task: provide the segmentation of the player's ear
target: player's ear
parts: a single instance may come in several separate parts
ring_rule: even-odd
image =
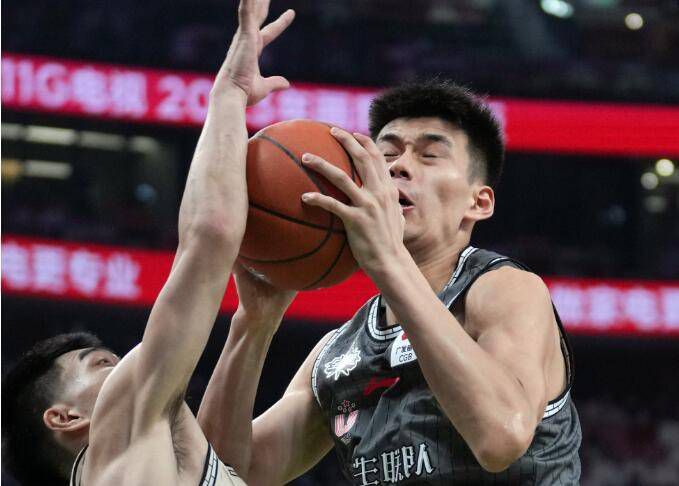
[[[43,412],[43,421],[46,427],[51,430],[56,432],[73,433],[77,433],[83,430],[84,428],[89,427],[90,421],[89,417],[82,413],[74,407],[63,404],[55,404]]]
[[[484,220],[490,218],[494,212],[494,191],[490,186],[484,185],[474,185],[472,192],[472,198],[471,203],[466,212],[465,216],[474,222]]]

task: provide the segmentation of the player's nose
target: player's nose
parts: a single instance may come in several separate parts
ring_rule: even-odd
[[[396,179],[400,178],[408,180],[412,179],[412,172],[410,158],[406,152],[397,159],[392,162],[389,166],[389,171],[392,178]]]

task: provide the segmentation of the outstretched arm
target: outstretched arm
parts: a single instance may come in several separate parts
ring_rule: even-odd
[[[262,47],[284,29],[293,17],[290,10],[260,33],[260,28],[268,12],[268,0],[242,0],[239,9],[239,28],[211,91],[207,118],[200,136],[189,172],[179,214],[179,244],[171,273],[153,308],[140,346],[137,352],[134,376],[136,423],[149,427],[155,418],[164,417],[179,403],[212,329],[244,232],[248,208],[245,169],[247,138],[245,111],[246,105],[255,103],[274,90],[286,88],[289,84],[281,77],[262,78],[257,67],[257,58]]]

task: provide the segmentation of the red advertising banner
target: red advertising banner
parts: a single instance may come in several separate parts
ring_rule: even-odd
[[[9,295],[75,300],[134,306],[151,306],[170,272],[173,256],[170,252],[144,250],[47,240],[9,235],[3,235],[1,251],[2,263],[2,291]],[[679,336],[679,282],[662,282],[545,278],[555,304],[568,330],[578,334],[659,336]],[[300,293],[287,313],[287,317],[339,323],[350,318],[366,300],[378,291],[366,276],[359,272],[343,283],[331,288]],[[238,298],[231,282],[222,304],[222,311],[229,313],[235,310]]]
[[[126,121],[191,126],[201,126],[205,117],[213,77],[195,73],[152,70],[113,65],[3,53],[2,58],[2,105],[13,110],[46,112]],[[679,155],[679,107],[670,106],[492,99],[491,105],[506,127],[508,150],[535,152],[668,157]],[[256,130],[278,121],[296,118],[308,118],[333,123],[353,131],[367,132],[367,107],[378,90],[313,84],[293,83],[293,87],[286,91],[275,93],[247,111],[249,129]]]

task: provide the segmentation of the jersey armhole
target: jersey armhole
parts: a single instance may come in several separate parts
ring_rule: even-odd
[[[552,304],[553,313],[558,327],[560,342],[560,349],[564,360],[566,371],[566,385],[563,391],[555,398],[549,401],[545,409],[543,419],[550,417],[558,412],[565,404],[570,394],[574,379],[574,366],[573,353],[571,345],[557,310],[553,302]],[[532,271],[525,265],[518,261],[508,257],[501,256],[490,261],[456,294],[447,306],[450,312],[460,297],[464,296],[478,278],[492,269],[496,269],[505,266],[509,266],[532,273]]]
[[[321,360],[327,352],[330,347],[344,331],[351,321],[350,320],[335,330],[331,336],[323,346],[319,352],[313,364],[311,376],[311,385],[314,396],[320,408],[323,409],[318,389],[318,370]]]

